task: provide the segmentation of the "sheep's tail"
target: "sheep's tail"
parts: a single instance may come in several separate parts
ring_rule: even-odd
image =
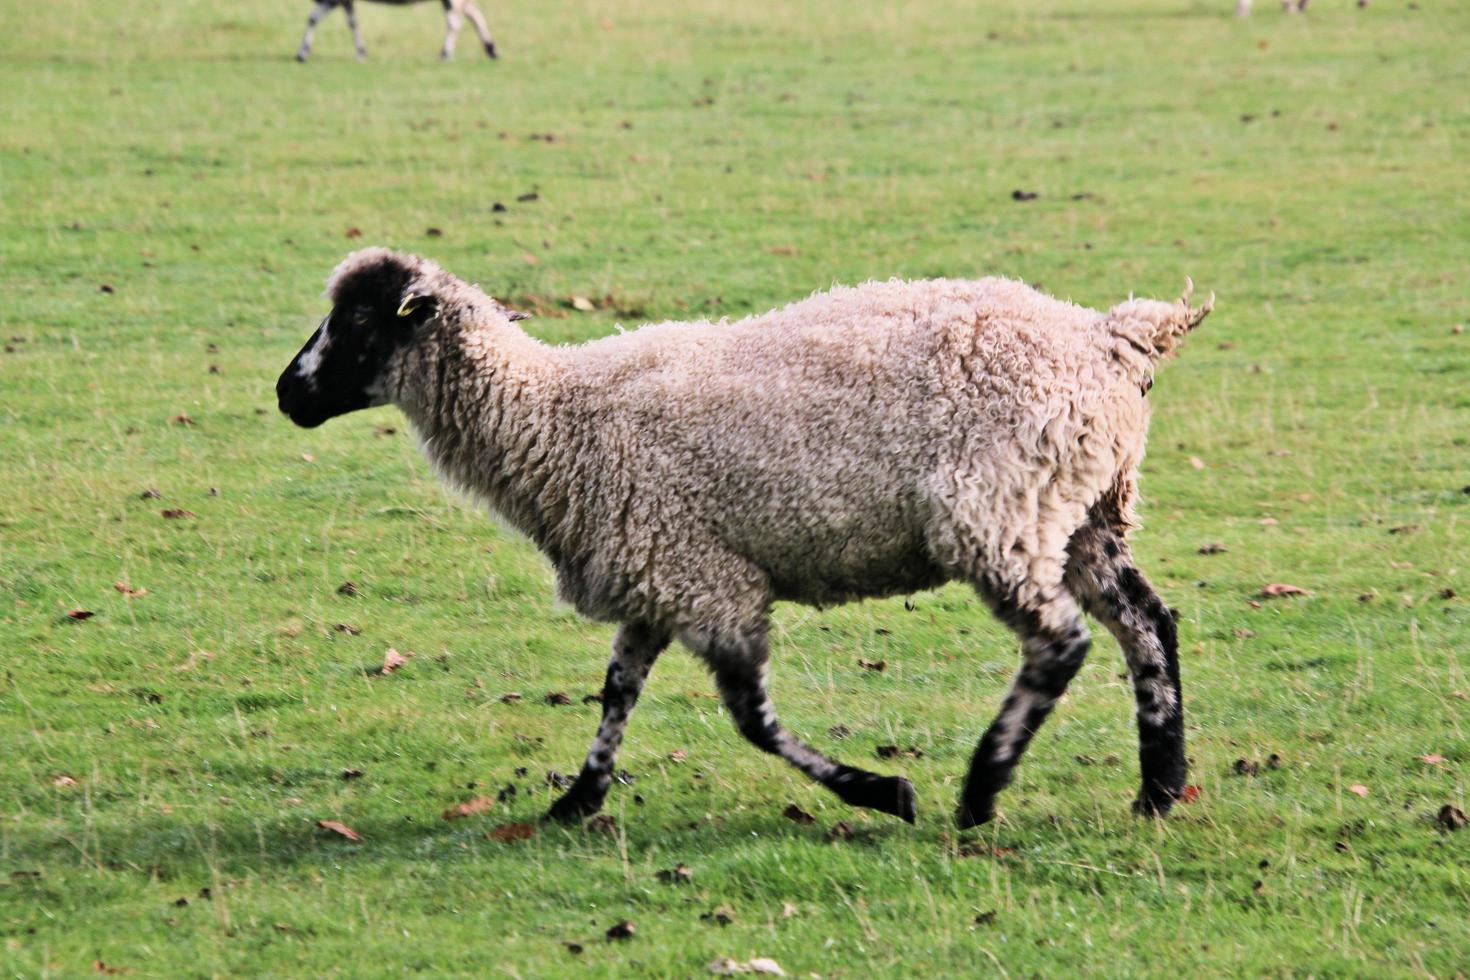
[[[1184,293],[1177,303],[1132,298],[1112,308],[1106,316],[1105,323],[1109,333],[1115,340],[1120,354],[1141,354],[1148,359],[1148,370],[1173,353],[1184,336],[1200,324],[1213,308],[1214,294],[1199,308],[1188,305],[1194,282],[1187,278]]]

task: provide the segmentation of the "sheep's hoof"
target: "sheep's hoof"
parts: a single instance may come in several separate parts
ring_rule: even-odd
[[[1132,813],[1138,817],[1162,819],[1167,815],[1175,802],[1178,794],[1167,791],[1141,791],[1139,795],[1132,803]]]
[[[856,776],[832,788],[842,800],[850,805],[875,810],[896,816],[911,824],[916,823],[916,796],[912,783],[903,777],[887,776],[859,772]]]
[[[578,792],[575,787],[554,803],[543,817],[544,821],[568,824],[574,824],[598,812],[602,808],[603,799]]]
[[[987,802],[982,805],[973,807],[962,802],[956,812],[956,824],[960,830],[969,829],[990,822],[996,814],[992,802]]]
[[[494,42],[486,42],[484,46],[487,56],[492,59],[498,59],[498,52]]]
[[[304,51],[298,51],[295,56],[295,60],[299,63],[305,63],[308,58],[308,53]]]

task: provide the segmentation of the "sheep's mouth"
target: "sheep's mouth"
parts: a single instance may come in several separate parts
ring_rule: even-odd
[[[283,408],[282,410],[291,420],[295,424],[300,427],[309,429],[318,427],[323,424],[330,417],[326,415],[307,415],[300,413],[290,411]]]
[[[289,417],[293,423],[303,428],[314,428],[320,426],[334,414],[324,411],[318,406],[312,404],[289,386],[287,375],[283,376],[277,387],[278,407],[281,413]]]

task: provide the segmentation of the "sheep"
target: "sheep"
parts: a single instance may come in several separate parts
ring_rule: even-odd
[[[468,18],[475,28],[487,54],[492,59],[498,58],[498,51],[485,18],[473,0],[442,0],[446,19],[446,33],[440,57],[448,61],[453,55],[457,37],[463,18]],[[366,59],[367,52],[355,15],[354,0],[317,0],[308,20],[306,29],[295,57],[298,62],[305,62],[309,57],[317,24],[337,6],[344,9],[353,38],[357,59]],[[396,5],[406,5],[419,2],[419,0],[371,0],[375,2]]]
[[[1311,0],[1280,0],[1283,13],[1292,13],[1305,12]],[[1254,0],[1237,0],[1235,8],[1235,15],[1241,17],[1249,16]],[[1356,6],[1360,8],[1366,8],[1369,0],[1356,0]]]
[[[776,599],[822,606],[967,582],[1022,642],[1022,662],[996,718],[977,744],[955,816],[961,828],[987,822],[1021,755],[1082,664],[1090,643],[1083,610],[1105,624],[1122,646],[1135,693],[1141,778],[1135,813],[1162,817],[1185,788],[1186,767],[1175,619],[1131,558],[1128,542],[1155,367],[1214,305],[1132,299],[1101,313],[1052,298],[1007,279],[890,281],[836,289],[739,322],[661,323],[576,346],[550,347],[525,334],[502,304],[425,259],[374,247],[348,256],[327,281],[331,310],[277,382],[279,409],[303,428],[367,406],[397,404],[416,431],[425,457],[447,483],[473,495],[534,542],[554,566],[558,595],[590,619],[618,624],[603,688],[601,724],[578,776],[546,817],[569,822],[594,814],[605,800],[627,720],[656,659],[675,637],[705,663],[738,730],[759,749],[782,758],[850,804],[915,821],[915,792],[909,780],[844,765],[799,740],[781,725],[767,690],[770,612]]]

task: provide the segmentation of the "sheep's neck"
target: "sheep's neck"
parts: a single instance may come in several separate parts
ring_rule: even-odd
[[[574,438],[563,398],[563,372],[555,349],[542,345],[509,323],[464,331],[438,346],[432,363],[423,365],[417,392],[399,403],[419,433],[426,457],[448,482],[486,501],[496,512],[548,551],[557,552],[567,501],[565,477],[556,463],[557,447]]]

